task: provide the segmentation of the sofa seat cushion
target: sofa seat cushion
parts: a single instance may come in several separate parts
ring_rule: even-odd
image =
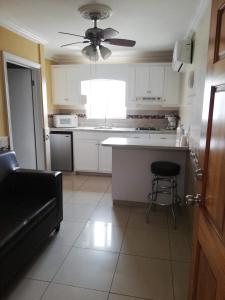
[[[3,200],[0,204],[0,251],[9,244],[11,245],[16,243],[20,237],[24,235],[42,218],[51,210],[56,206],[56,200],[57,199],[53,198],[49,200],[45,199],[45,200],[39,198],[24,196],[22,197],[14,196],[15,198],[9,196]]]

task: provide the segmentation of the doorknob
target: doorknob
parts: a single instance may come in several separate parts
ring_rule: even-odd
[[[191,195],[187,195],[185,196],[186,200],[186,205],[191,206],[189,205],[200,204],[201,200],[201,195],[199,194],[195,195],[197,196]]]
[[[194,173],[195,175],[197,180],[203,180],[203,170],[200,168],[199,168],[195,170]]]

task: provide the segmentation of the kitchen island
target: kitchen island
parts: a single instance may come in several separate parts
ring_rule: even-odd
[[[169,161],[178,163],[181,167],[181,171],[177,178],[178,186],[178,193],[183,200],[185,193],[185,184],[186,162],[188,150],[188,147],[181,147],[175,137],[172,137],[168,139],[155,138],[151,139],[121,138],[109,138],[103,141],[100,145],[107,147],[112,147],[112,195],[114,203],[127,203],[133,205],[140,203],[146,203],[148,194],[151,190],[151,185],[152,175],[150,169],[151,163],[155,161]]]

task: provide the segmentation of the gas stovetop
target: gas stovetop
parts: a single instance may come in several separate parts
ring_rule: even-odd
[[[157,130],[157,128],[153,127],[137,127],[136,130],[139,131],[137,130],[151,131]]]

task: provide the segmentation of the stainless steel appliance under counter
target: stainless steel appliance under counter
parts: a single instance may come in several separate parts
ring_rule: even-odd
[[[50,138],[51,160],[51,169],[55,171],[73,171],[73,139],[72,132],[55,131],[50,133]]]

